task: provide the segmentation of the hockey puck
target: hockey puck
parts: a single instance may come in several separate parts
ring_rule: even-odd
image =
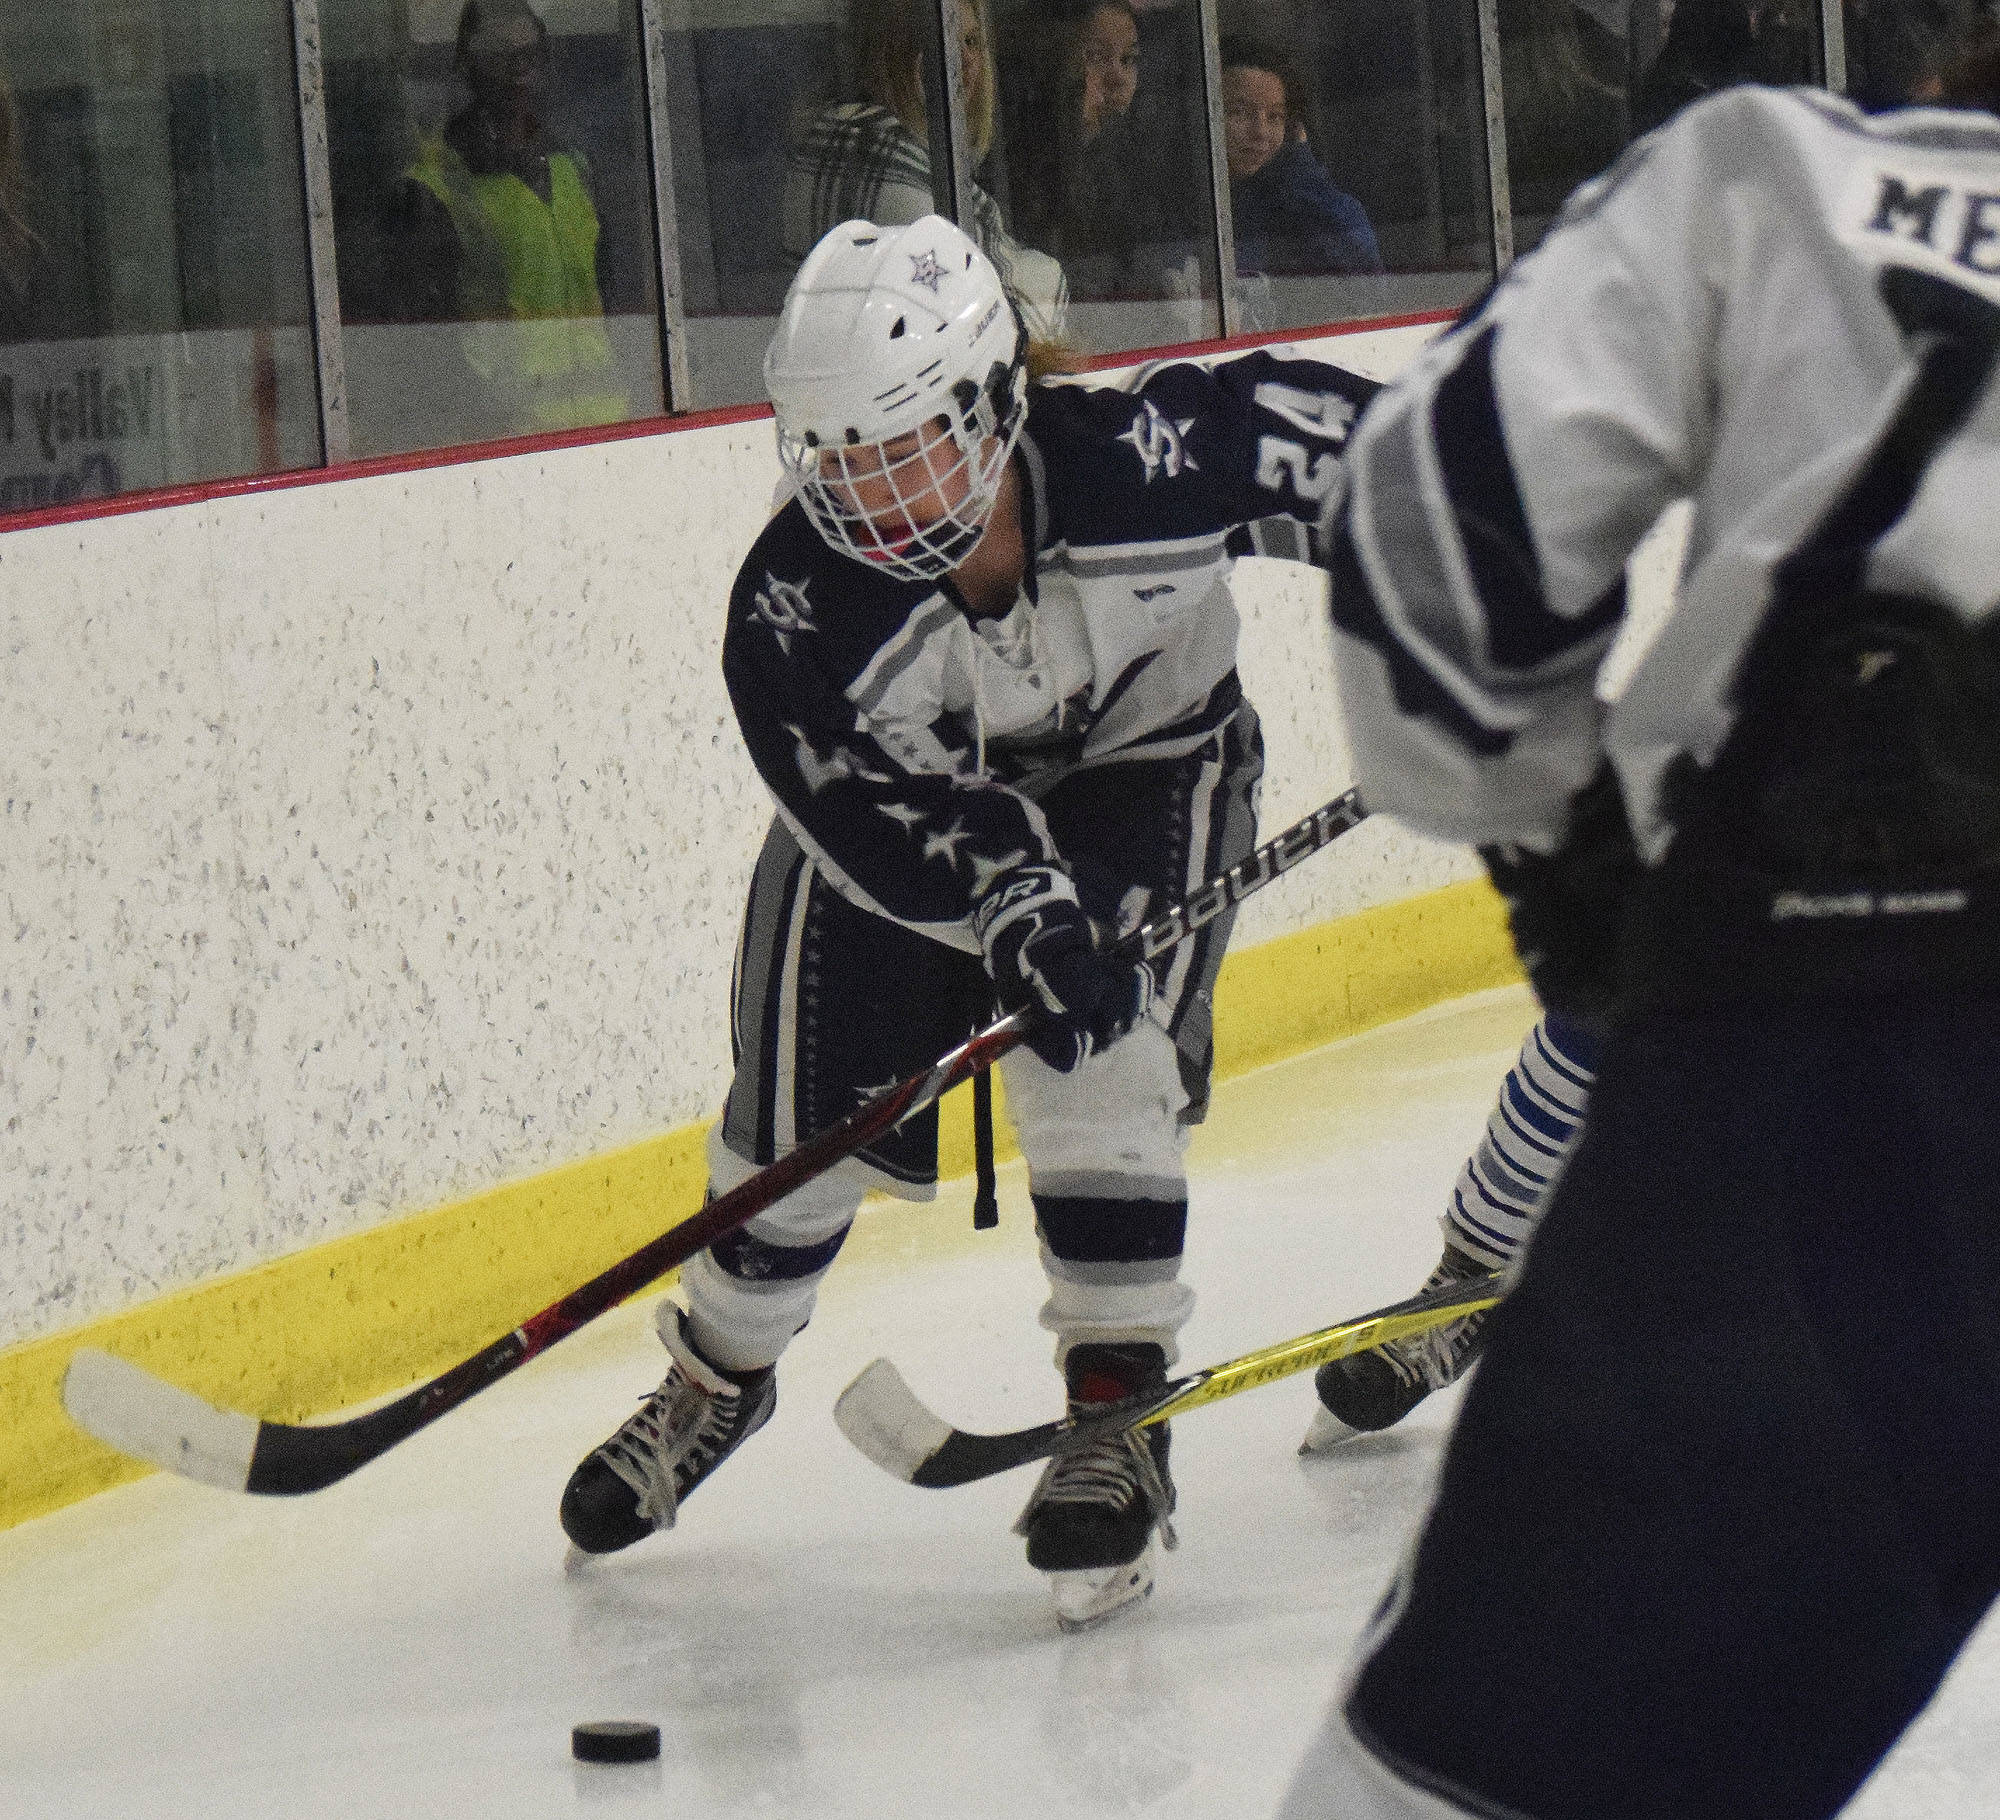
[[[602,1763],[624,1763],[654,1760],[660,1756],[661,1734],[658,1725],[644,1722],[611,1720],[577,1724],[572,1731],[572,1753],[577,1760]]]

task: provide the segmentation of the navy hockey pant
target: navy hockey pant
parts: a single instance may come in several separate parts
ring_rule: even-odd
[[[1816,1820],[1837,1812],[1927,1701],[2000,1587],[2000,1182],[1992,1138],[2000,1099],[2000,999],[1943,992],[1649,1015],[1607,1043],[1585,1127],[1472,1382],[1420,1544],[1378,1619],[1346,1701],[1296,1779],[1285,1820],[1474,1814],[1544,1820]]]
[[[1169,1350],[1193,1300],[1178,1278],[1186,1223],[1185,1128],[1204,1113],[1212,1058],[1212,993],[1233,918],[1226,915],[1157,960],[1153,1018],[1070,1075],[1057,1075],[1023,1048],[1001,1064],[1009,1111],[1026,1157],[1051,1294],[1042,1316],[1064,1350],[1080,1338],[1156,1339]],[[723,1191],[894,1081],[918,1071],[996,1014],[980,957],[921,936],[844,900],[780,821],[772,827],[752,886],[738,960],[734,1012],[736,1076],[709,1148],[712,1184]],[[1252,851],[1262,750],[1255,714],[1246,706],[1194,752],[1172,759],[1107,763],[1072,772],[1039,798],[1053,837],[1093,915],[1127,930]],[[927,1199],[937,1175],[937,1117],[933,1108],[719,1242],[683,1271],[697,1345],[732,1369],[773,1361],[810,1313],[815,1292],[869,1186]]]

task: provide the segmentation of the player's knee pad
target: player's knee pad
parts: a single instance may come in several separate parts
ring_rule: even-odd
[[[748,1221],[742,1231],[761,1243],[779,1248],[811,1247],[836,1238],[850,1225],[868,1188],[858,1171],[838,1165],[805,1183]],[[726,1193],[758,1173],[760,1166],[741,1157],[724,1142],[720,1122],[710,1132],[706,1146],[711,1194]]]
[[[750,1369],[773,1363],[811,1316],[820,1284],[843,1243],[867,1186],[854,1172],[836,1169],[813,1179],[688,1261],[680,1275],[693,1338],[706,1357],[726,1370]],[[726,1192],[756,1173],[757,1167],[727,1148],[718,1126],[710,1135],[708,1150],[711,1192]]]
[[[1009,1111],[1029,1165],[1031,1186],[1037,1194],[1090,1194],[1089,1181],[1111,1175],[1143,1183],[1156,1198],[1185,1198],[1183,1152],[1187,1136],[1180,1117],[1188,1102],[1174,1041],[1159,1024],[1148,1019],[1109,1049],[1091,1056],[1070,1073],[1057,1073],[1027,1050],[1016,1050],[1001,1062]]]

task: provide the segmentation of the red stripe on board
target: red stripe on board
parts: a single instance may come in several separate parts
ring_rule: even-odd
[[[1456,308],[1380,317],[1331,325],[1319,325],[1245,334],[1229,338],[1189,342],[1144,350],[1086,357],[1084,370],[1093,372],[1172,359],[1202,357],[1309,339],[1316,340],[1416,326],[1438,325],[1456,321],[1462,312]]]
[[[136,491],[106,499],[85,500],[0,515],[0,534],[297,488],[596,445],[766,419],[772,414],[767,403],[679,413],[605,426],[355,460],[339,464]],[[1396,328],[1447,323],[1457,318],[1458,310],[1441,310],[1252,334],[1088,357],[1083,370],[1098,371],[1161,360],[1211,355],[1306,339],[1324,339]]]

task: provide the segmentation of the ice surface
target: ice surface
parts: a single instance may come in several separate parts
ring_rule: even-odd
[[[1176,1426],[1182,1548],[1165,1558],[1155,1597],[1097,1633],[1062,1638],[1009,1526],[1032,1481],[1028,1472],[949,1493],[900,1485],[856,1455],[830,1421],[833,1396],[874,1355],[891,1355],[934,1408],[968,1427],[1017,1427],[1057,1410],[1023,1178],[1003,1171],[1001,1230],[975,1236],[965,1188],[929,1208],[874,1204],[782,1373],[778,1416],[686,1509],[678,1531],[569,1570],[554,1505],[569,1470],[664,1370],[643,1306],[619,1311],[342,1485],[297,1501],[253,1500],[160,1476],[0,1536],[0,1814],[43,1820],[202,1820],[239,1816],[509,1820],[564,1815],[896,1817],[1270,1814],[1424,1502],[1452,1397],[1435,1398],[1401,1429],[1309,1463],[1294,1454],[1312,1404],[1306,1377],[1195,1412]],[[1532,1011],[1523,993],[1490,993],[1228,1085],[1195,1148],[1190,1274],[1202,1301],[1184,1340],[1187,1365],[1206,1364],[1408,1294],[1436,1259],[1436,1214]],[[2000,1806],[2000,1653],[1989,1630],[1853,1812],[1870,1820],[1971,1820]],[[653,1719],[665,1734],[658,1764],[583,1766],[568,1758],[570,1725],[591,1718]]]

